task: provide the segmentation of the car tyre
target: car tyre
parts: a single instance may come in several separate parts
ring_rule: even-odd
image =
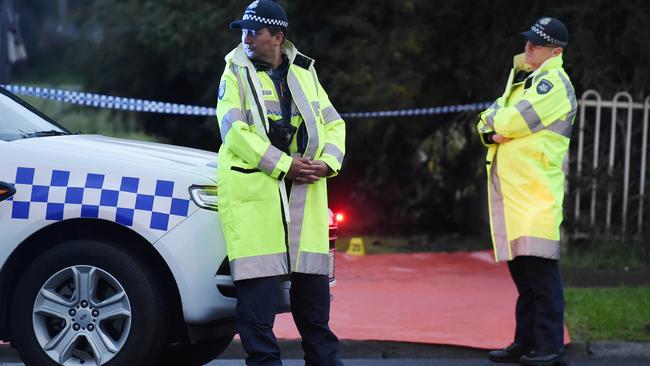
[[[92,240],[75,240],[59,244],[45,252],[32,262],[18,281],[11,307],[11,327],[14,345],[26,365],[35,366],[70,365],[149,365],[163,349],[168,334],[167,308],[161,300],[163,291],[152,270],[139,258],[114,243]],[[68,318],[63,310],[68,309]]]

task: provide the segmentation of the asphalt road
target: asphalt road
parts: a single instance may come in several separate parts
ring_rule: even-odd
[[[497,366],[485,358],[487,351],[460,347],[390,342],[381,342],[369,341],[359,342],[343,341],[341,345],[341,352],[344,364],[348,366],[447,366],[455,365],[462,366]],[[587,347],[581,344],[569,345],[568,352],[571,366],[645,366],[650,365],[650,344],[642,343],[602,342],[598,344],[591,344]],[[235,341],[222,356],[222,359],[211,362],[205,366],[243,366],[245,354],[239,342]],[[285,359],[284,366],[303,366],[305,361],[301,360],[302,352],[298,341],[281,341],[280,346]],[[7,345],[2,345],[0,349],[0,366],[24,366],[16,352]]]
[[[345,366],[444,366],[492,366],[497,365],[483,359],[403,359],[343,359]],[[647,366],[650,360],[646,359],[625,358],[589,360],[585,359],[570,362],[570,366],[609,366],[613,365],[624,366]],[[240,366],[244,365],[244,360],[215,360],[205,366]],[[282,362],[286,366],[303,366],[305,361],[293,359]],[[8,362],[4,362],[0,359],[0,366],[24,366],[24,363]]]
[[[498,365],[483,359],[347,359],[343,361],[346,366],[372,366],[376,365],[381,366],[491,366]],[[598,360],[582,360],[569,362],[571,366],[609,366],[614,365],[623,366],[647,366],[650,360],[646,359],[602,359]],[[213,361],[206,366],[239,366],[243,365],[243,361],[239,360],[224,360],[220,361]],[[282,362],[286,366],[300,366],[304,365],[304,361],[300,360],[290,360]]]

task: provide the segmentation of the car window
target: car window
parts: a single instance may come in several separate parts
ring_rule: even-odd
[[[0,139],[6,141],[11,141],[19,139],[35,137],[52,136],[71,133],[50,119],[16,96],[10,93],[4,89],[0,87]]]

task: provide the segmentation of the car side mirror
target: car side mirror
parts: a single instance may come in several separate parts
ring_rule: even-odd
[[[11,185],[4,182],[0,182],[0,202],[5,200],[13,196],[16,192],[15,188]]]

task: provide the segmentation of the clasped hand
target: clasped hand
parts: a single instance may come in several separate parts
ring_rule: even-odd
[[[492,135],[492,141],[498,144],[503,144],[508,142],[512,140],[512,138],[509,138],[499,134],[496,134]]]
[[[289,170],[287,173],[287,178],[300,183],[309,183],[309,184],[317,182],[322,177],[327,177],[330,173],[330,168],[323,161],[317,160],[312,160],[300,157],[294,157]]]

